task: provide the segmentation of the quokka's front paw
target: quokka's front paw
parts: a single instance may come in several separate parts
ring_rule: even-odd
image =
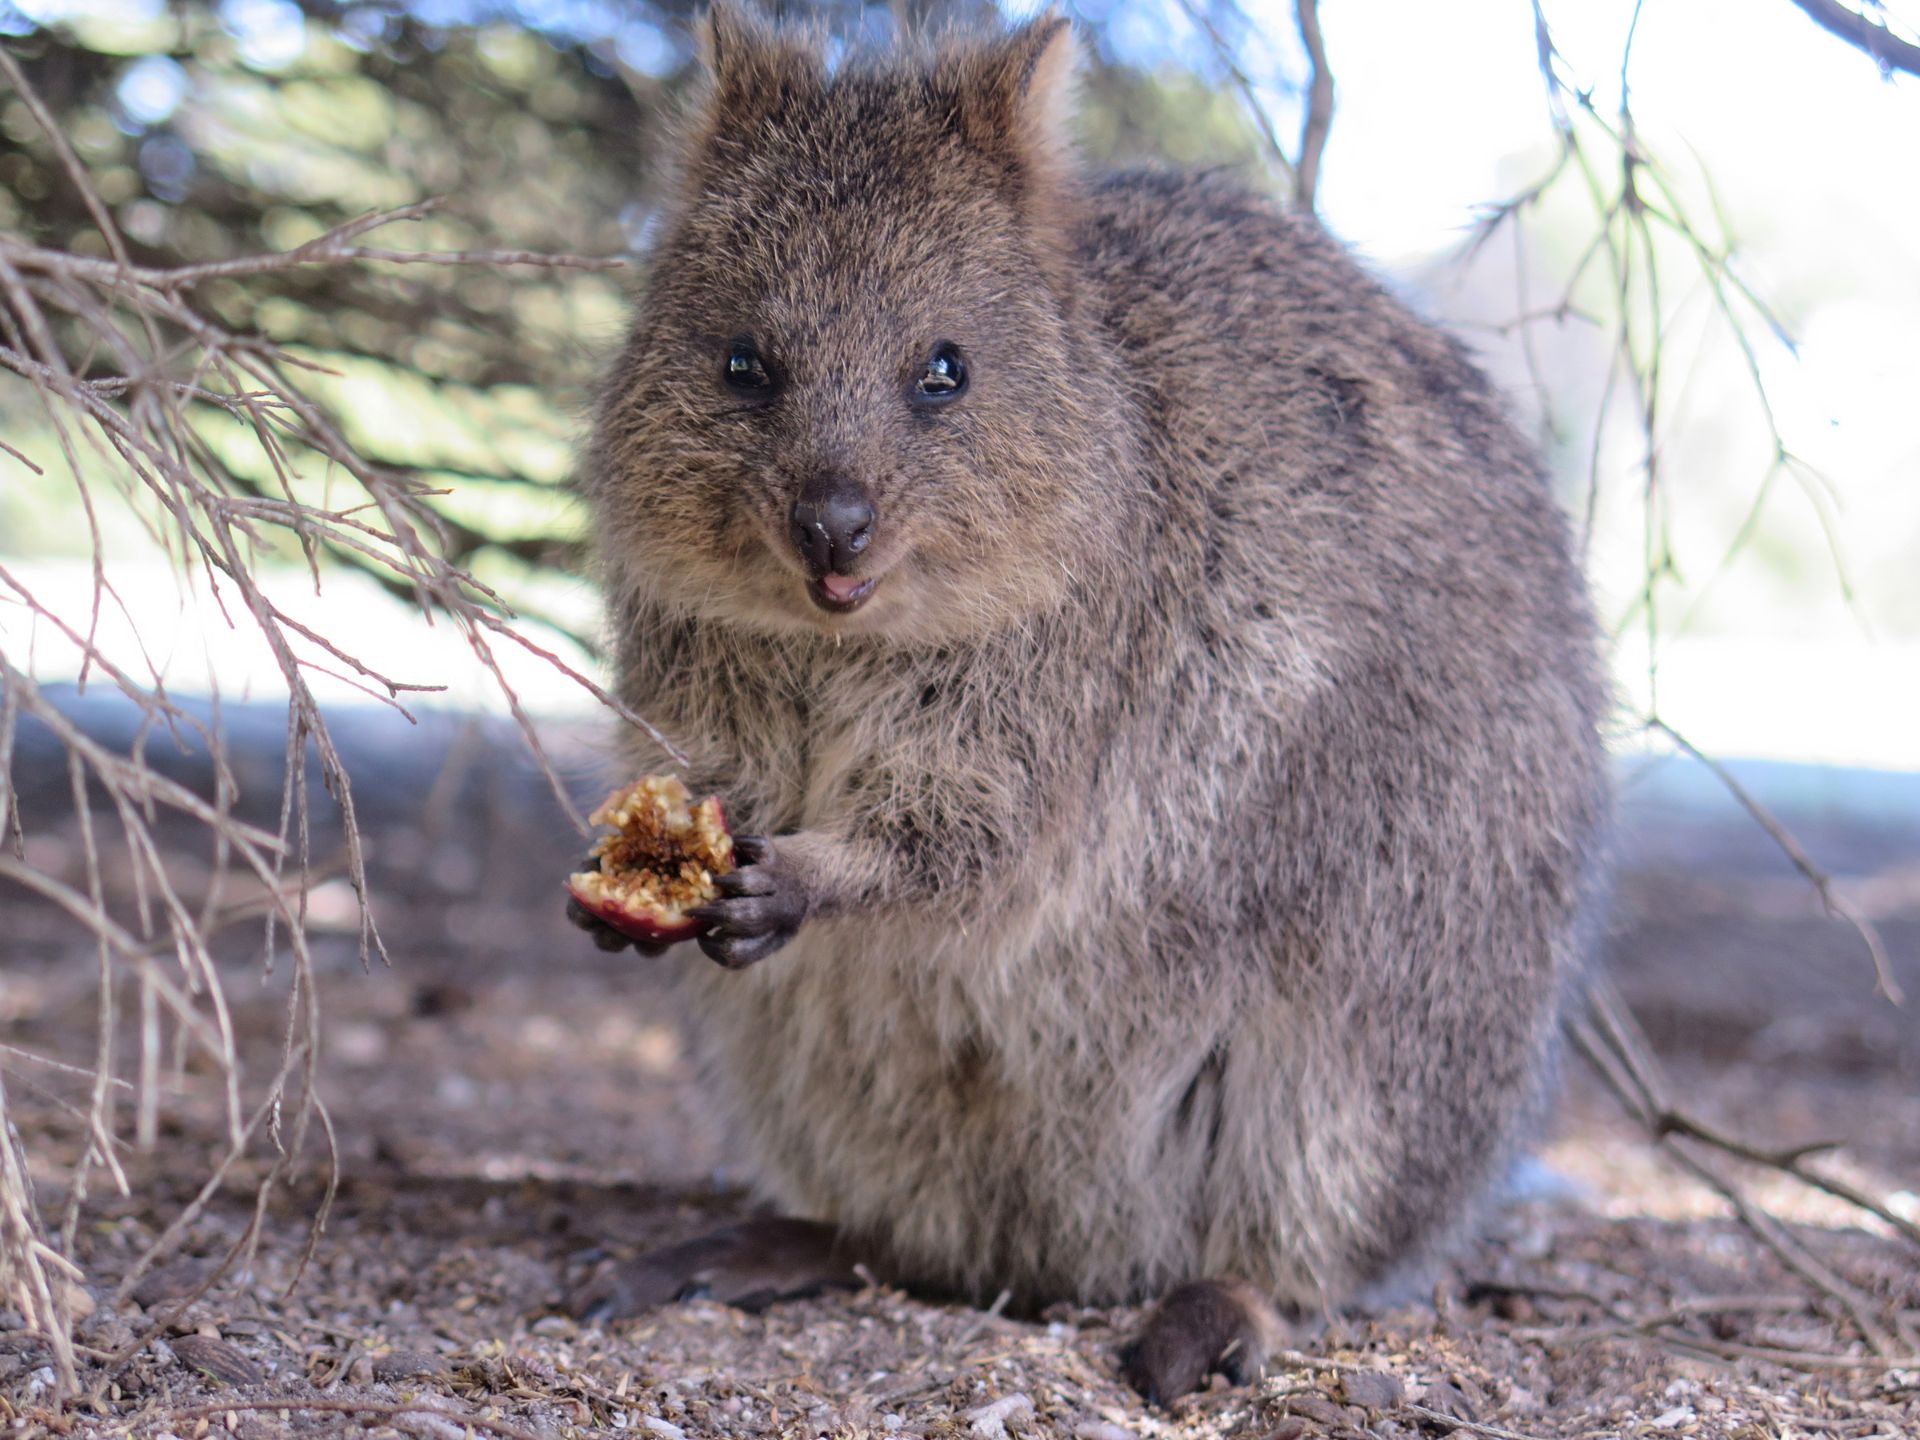
[[[807,918],[812,905],[807,886],[795,867],[782,861],[775,841],[765,837],[734,837],[734,854],[739,867],[714,879],[721,897],[690,912],[710,926],[697,942],[708,956],[726,968],[741,969],[768,957],[790,941]]]

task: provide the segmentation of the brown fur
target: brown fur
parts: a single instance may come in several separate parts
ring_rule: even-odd
[[[1136,1301],[1198,1276],[1238,1275],[1295,1311],[1342,1304],[1435,1253],[1488,1189],[1541,1090],[1562,990],[1580,960],[1608,807],[1599,729],[1606,706],[1586,598],[1535,461],[1462,351],[1391,298],[1312,223],[1217,178],[1081,175],[1067,142],[1073,38],[1050,16],[1006,36],[953,37],[827,68],[814,41],[724,7],[708,23],[709,82],[688,126],[679,199],[654,256],[632,336],[608,381],[588,457],[623,697],[696,755],[693,783],[722,792],[737,830],[775,837],[730,903],[739,935],[715,948],[747,970],[685,960],[683,992],[707,1086],[772,1200],[858,1237],[901,1278],[1019,1300]],[[879,518],[857,573],[884,577],[864,608],[840,617],[812,605],[787,518],[802,484],[829,471],[863,485]],[[916,369],[940,340],[965,349],[972,388],[935,412],[906,403]],[[719,379],[728,344],[750,337],[779,370],[778,395],[749,407]]]

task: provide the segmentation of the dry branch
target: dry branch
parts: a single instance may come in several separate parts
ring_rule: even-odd
[[[1234,45],[1220,31],[1207,9],[1194,0],[1180,0],[1181,8],[1189,20],[1205,37],[1216,61],[1228,78],[1259,130],[1267,156],[1297,195],[1299,188],[1299,176],[1295,160],[1288,152],[1277,125],[1260,94],[1258,85],[1241,62]]]
[[[1671,1102],[1665,1074],[1616,988],[1602,976],[1590,981],[1580,1011],[1568,1022],[1569,1037],[1623,1107],[1674,1162],[1721,1195],[1744,1226],[1793,1274],[1807,1285],[1817,1304],[1851,1323],[1877,1357],[1920,1354],[1920,1343],[1903,1314],[1875,1301],[1820,1258],[1788,1228],[1748,1198],[1741,1186],[1712,1157],[1717,1154],[1778,1171],[1805,1185],[1845,1201],[1878,1218],[1920,1248],[1920,1232],[1882,1200],[1808,1169],[1807,1160],[1814,1147],[1770,1149],[1735,1139],[1685,1114]]]
[[[1823,28],[1873,58],[1885,76],[1897,71],[1920,75],[1920,46],[1894,35],[1884,23],[1832,0],[1791,0],[1794,4]]]
[[[1320,24],[1317,0],[1296,0],[1297,25],[1311,68],[1296,177],[1295,203],[1302,209],[1310,211],[1314,208],[1321,161],[1331,128],[1335,99],[1334,83]]]
[[[1269,160],[1283,177],[1295,206],[1310,213],[1314,208],[1321,165],[1333,118],[1335,94],[1332,70],[1321,29],[1318,0],[1294,0],[1294,19],[1308,67],[1306,82],[1296,87],[1287,81],[1283,88],[1300,90],[1303,104],[1298,150],[1291,154],[1261,93],[1264,82],[1250,71],[1238,45],[1216,23],[1215,12],[1223,7],[1247,33],[1258,28],[1238,5],[1202,5],[1196,0],[1179,0],[1183,13],[1206,41],[1214,61],[1239,96],[1247,114],[1257,127]]]
[[[126,1190],[119,1096],[130,1098],[132,1143],[150,1147],[158,1132],[160,1079],[185,1044],[208,1058],[218,1076],[226,1136],[205,1185],[132,1266],[121,1293],[183,1236],[209,1198],[257,1146],[271,1148],[250,1224],[219,1268],[246,1263],[271,1188],[308,1161],[315,1128],[331,1191],[331,1130],[315,1089],[319,1006],[305,923],[308,888],[329,868],[345,873],[360,903],[362,961],[384,952],[371,908],[351,784],[309,676],[338,675],[405,714],[401,696],[440,687],[386,674],[356,656],[353,642],[292,618],[263,588],[260,565],[277,548],[302,554],[318,588],[322,553],[349,556],[415,605],[422,623],[450,625],[494,680],[564,808],[575,812],[494,652],[504,641],[542,658],[649,735],[650,726],[528,634],[498,596],[448,557],[448,537],[422,483],[365,460],[302,385],[307,365],[262,336],[232,332],[196,299],[196,286],[317,266],[436,264],[605,268],[621,262],[515,251],[413,252],[354,243],[370,231],[424,214],[426,205],[363,216],[289,252],[166,269],[134,264],[92,179],[13,57],[0,49],[0,71],[41,127],[109,253],[103,259],[0,234],[0,366],[36,401],[57,456],[5,452],[40,476],[63,469],[83,507],[94,556],[87,613],[67,616],[35,596],[30,580],[0,565],[0,599],[34,644],[66,647],[83,680],[116,689],[143,717],[138,740],[125,754],[104,746],[41,690],[32,665],[0,631],[0,882],[62,910],[95,944],[98,1029],[81,1153],[64,1182],[64,1210],[57,1228],[36,1207],[25,1158],[0,1091],[0,1288],[52,1351],[60,1395],[73,1394],[77,1366],[66,1297],[80,1278],[69,1256],[94,1175]],[[286,763],[276,828],[245,823],[222,729],[176,704],[157,669],[127,666],[100,639],[103,614],[127,608],[113,585],[99,518],[107,509],[126,509],[230,626],[253,629],[270,648],[288,697]],[[263,1083],[243,1075],[209,936],[246,920],[259,925],[263,963],[291,955],[292,987],[281,1064]],[[33,853],[16,775],[19,727],[42,726],[65,754],[80,873],[55,873]],[[147,762],[149,736],[192,742],[209,756],[216,779],[208,796],[169,780]],[[315,863],[307,774],[310,751],[338,811],[344,849],[326,868]],[[272,479],[263,486],[240,481],[214,451],[206,423],[238,420]],[[163,827],[186,823],[211,838],[215,862],[198,895],[176,873]],[[138,996],[132,1055],[120,1038],[123,982]],[[308,477],[326,477],[327,504],[306,498]],[[309,1250],[326,1218],[324,1201],[309,1233]],[[226,893],[238,877],[248,894],[231,904]]]
[[[502,1437],[506,1440],[546,1440],[541,1434],[496,1418],[423,1401],[411,1403],[388,1403],[305,1398],[291,1398],[265,1401],[235,1400],[171,1410],[172,1419],[191,1421],[220,1417],[230,1412],[267,1412],[289,1417],[296,1412],[367,1416],[399,1421],[415,1419],[434,1423],[434,1434],[444,1433],[445,1426],[456,1425]]]
[[[1584,187],[1593,210],[1595,233],[1564,277],[1557,303],[1537,307],[1522,289],[1516,329],[1581,317],[1572,298],[1592,267],[1600,266],[1610,301],[1602,323],[1612,331],[1610,363],[1595,418],[1587,488],[1589,528],[1599,485],[1602,435],[1616,403],[1629,403],[1637,434],[1643,525],[1642,581],[1639,596],[1622,623],[1643,623],[1648,653],[1649,710],[1640,723],[1707,767],[1796,867],[1830,914],[1853,925],[1867,946],[1877,990],[1895,1004],[1903,999],[1883,943],[1873,923],[1847,902],[1798,840],[1729,773],[1662,718],[1658,706],[1657,668],[1663,620],[1661,588],[1674,574],[1673,546],[1666,530],[1662,367],[1670,318],[1656,231],[1679,239],[1715,312],[1740,349],[1770,437],[1774,458],[1760,496],[1780,469],[1804,478],[1777,424],[1749,329],[1757,325],[1779,344],[1792,345],[1778,319],[1735,271],[1723,220],[1718,239],[1708,240],[1682,203],[1676,183],[1639,137],[1631,103],[1630,58],[1641,7],[1637,5],[1619,61],[1619,111],[1611,120],[1599,113],[1592,93],[1567,77],[1541,2],[1533,5],[1537,58],[1557,142],[1555,157],[1538,182],[1484,214],[1461,253],[1469,260],[1504,226],[1518,228],[1552,188],[1570,177]],[[1624,1003],[1608,981],[1596,980],[1567,1029],[1611,1092],[1674,1162],[1721,1194],[1744,1225],[1828,1309],[1848,1323],[1882,1358],[1919,1350],[1906,1318],[1873,1300],[1813,1253],[1791,1230],[1754,1203],[1716,1161],[1717,1155],[1779,1171],[1878,1219],[1907,1241],[1920,1246],[1920,1228],[1872,1193],[1814,1169],[1813,1157],[1828,1146],[1770,1148],[1744,1143],[1669,1103],[1665,1079]],[[1750,515],[1726,553],[1730,561],[1750,534]]]
[[[1486,1436],[1493,1440],[1534,1440],[1531,1436],[1509,1429],[1459,1417],[1418,1404],[1406,1403],[1402,1408],[1444,1432],[1462,1432],[1466,1434]]]

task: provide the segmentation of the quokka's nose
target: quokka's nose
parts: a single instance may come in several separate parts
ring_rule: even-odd
[[[791,511],[790,533],[795,545],[815,576],[849,572],[856,558],[870,543],[876,519],[874,508],[862,488],[854,484],[817,488],[808,487]]]

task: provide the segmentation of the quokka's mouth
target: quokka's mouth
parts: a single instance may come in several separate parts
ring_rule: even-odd
[[[813,580],[809,586],[809,596],[818,607],[831,613],[849,613],[861,607],[872,594],[878,583],[878,576],[856,581],[852,577],[836,574],[828,574]]]

